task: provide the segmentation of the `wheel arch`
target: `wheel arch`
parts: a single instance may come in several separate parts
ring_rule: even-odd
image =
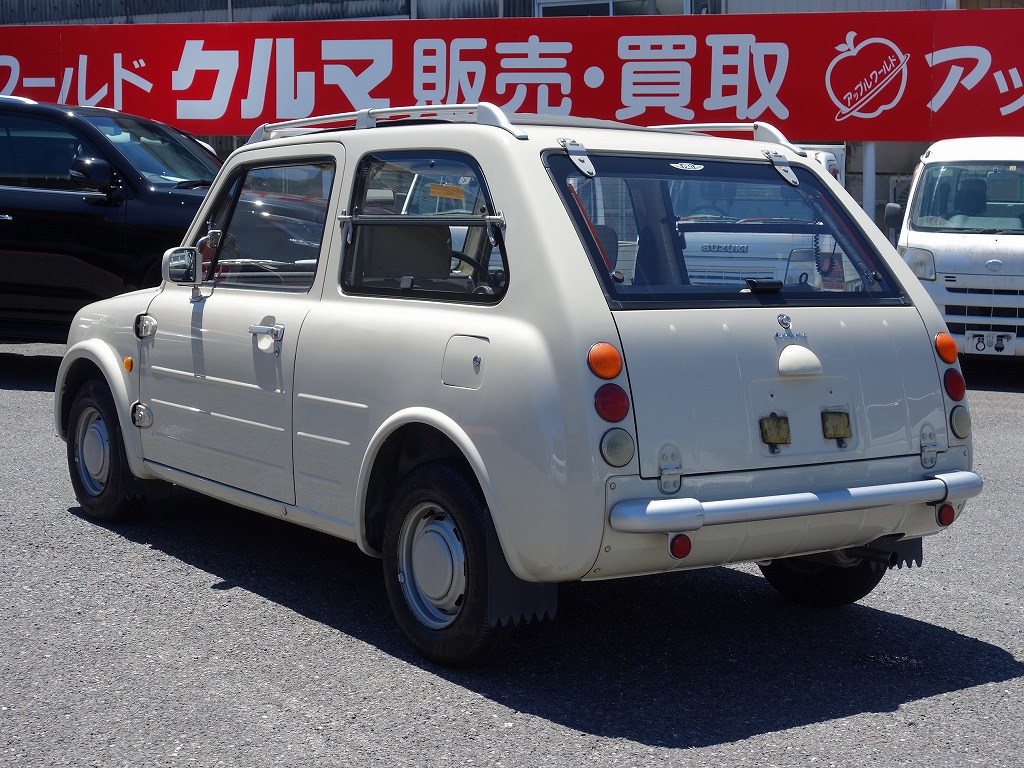
[[[490,509],[494,494],[484,462],[472,441],[462,428],[448,416],[429,409],[413,408],[396,413],[379,427],[369,443],[359,470],[355,516],[358,545],[368,554],[380,557],[385,515],[396,485],[415,466],[432,461],[444,461],[460,467],[476,482]]]
[[[113,348],[95,339],[78,343],[66,352],[60,367],[55,385],[54,415],[56,431],[59,437],[66,442],[68,438],[68,424],[71,408],[77,393],[86,382],[92,379],[99,379],[105,383],[114,401],[129,467],[134,475],[141,478],[151,476],[145,469],[142,458],[140,433],[131,422],[130,415],[131,405],[137,397],[137,392],[131,391],[123,367],[123,363]]]

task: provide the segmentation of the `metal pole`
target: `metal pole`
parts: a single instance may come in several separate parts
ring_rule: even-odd
[[[863,180],[862,203],[863,209],[874,222],[876,216],[875,207],[876,159],[876,142],[871,141],[863,143]]]

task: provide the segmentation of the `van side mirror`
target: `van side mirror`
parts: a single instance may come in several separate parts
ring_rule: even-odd
[[[891,202],[886,204],[884,212],[884,223],[886,227],[897,230],[902,226],[903,216],[903,211],[902,207],[899,203]]]

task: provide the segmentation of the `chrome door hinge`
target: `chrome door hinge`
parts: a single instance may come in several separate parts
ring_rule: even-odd
[[[659,490],[665,494],[671,494],[677,492],[681,485],[682,466],[681,461],[681,452],[674,443],[668,442],[662,445],[659,451]]]
[[[139,428],[144,428],[152,426],[153,422],[153,415],[150,408],[140,402],[135,402],[131,409],[131,418],[133,425]]]
[[[134,329],[136,337],[141,340],[154,336],[157,330],[157,321],[155,317],[147,314],[140,314],[135,318]]]
[[[935,430],[927,424],[922,428],[920,437],[921,441],[921,463],[924,468],[931,468],[936,465],[938,448]]]

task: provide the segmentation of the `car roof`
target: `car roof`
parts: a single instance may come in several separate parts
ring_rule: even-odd
[[[965,137],[942,140],[931,145],[921,158],[923,163],[986,161],[1017,161],[1024,162],[1024,136],[989,136],[985,137]]]
[[[19,111],[63,117],[71,115],[86,116],[109,115],[118,115],[151,122],[148,118],[129,114],[108,107],[67,105],[62,104],[38,102],[22,97],[5,95],[0,97],[0,108],[13,108]]]

